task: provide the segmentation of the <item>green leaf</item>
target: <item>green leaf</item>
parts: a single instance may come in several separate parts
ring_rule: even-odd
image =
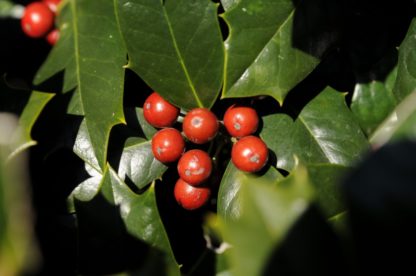
[[[114,0],[98,0],[94,1],[82,0],[71,0],[63,7],[59,25],[62,35],[54,49],[35,77],[35,84],[39,84],[61,71],[64,73],[63,92],[76,88],[70,107],[71,111],[76,114],[83,114],[85,118],[85,125],[91,140],[91,144],[99,166],[103,168],[106,162],[107,147],[110,131],[113,126],[120,123],[124,123],[123,106],[124,69],[122,67],[126,62],[126,55],[124,45],[120,34],[115,13]]]
[[[312,197],[312,190],[307,179],[307,173],[304,167],[299,166],[295,172],[282,181],[276,182],[272,185],[266,180],[253,181],[249,178],[244,179],[241,188],[241,214],[238,219],[226,221],[223,225],[224,236],[226,241],[231,244],[230,255],[230,264],[233,275],[261,275],[263,267],[273,249],[275,249],[284,238],[286,234],[297,219],[307,208]]]
[[[415,91],[416,83],[416,54],[414,48],[416,44],[416,19],[413,19],[410,25],[409,29],[405,38],[400,46],[399,51],[399,56],[397,78],[394,88],[394,92],[399,102],[403,100],[406,96]]]
[[[371,134],[390,113],[396,105],[396,99],[393,93],[393,88],[397,73],[397,66],[388,75],[384,81],[375,80],[365,83],[357,83],[354,90],[351,106],[351,110],[355,115],[360,125],[368,137]]]
[[[98,162],[98,160],[96,156],[91,142],[91,138],[86,123],[85,119],[84,119],[81,124],[78,131],[77,137],[76,137],[73,149],[74,153],[78,155],[87,164],[96,171],[101,174],[102,174],[102,170]]]
[[[403,138],[412,139],[416,139],[416,92],[413,92],[404,99],[393,111],[384,121],[377,129],[370,138],[370,141],[373,146],[377,148],[382,146],[388,142],[398,140],[405,139]]]
[[[242,0],[221,0],[221,3],[225,11],[229,11],[228,10],[233,8]]]
[[[266,173],[260,176],[256,174],[246,173],[237,169],[230,161],[221,181],[221,182],[218,194],[217,209],[218,214],[222,216],[225,221],[238,219],[241,215],[240,208],[239,196],[242,186],[244,182],[264,182],[275,183],[279,179],[283,179],[283,177],[275,168],[271,167],[266,171]]]
[[[19,143],[15,145],[16,147],[9,156],[9,158],[12,158],[26,149],[31,146],[36,145],[36,141],[32,140],[31,133],[32,129],[36,121],[44,108],[47,104],[55,95],[55,94],[33,91],[19,119],[19,131],[21,132],[20,136]]]
[[[230,34],[225,43],[226,53],[226,62],[222,98],[235,97],[245,97],[261,95],[270,95],[281,103],[289,91],[309,74],[319,64],[319,58],[295,48],[293,44],[293,36],[295,8],[292,0],[283,0],[279,1],[271,0],[243,0],[236,2],[226,2],[231,8],[225,12],[224,17],[230,28]],[[322,44],[320,49],[321,53],[327,48],[330,41],[322,40]]]
[[[263,118],[264,127],[259,134],[272,151],[276,154],[277,162],[277,167],[290,171],[294,165],[294,156],[296,155],[302,163],[306,164],[323,163],[336,164],[345,166],[349,166],[356,162],[364,151],[368,149],[368,142],[353,115],[346,105],[344,99],[344,95],[328,87],[305,106],[295,120],[285,114],[276,114],[267,116]]]
[[[121,29],[127,46],[129,57],[129,67],[139,75],[151,88],[159,93],[170,102],[184,109],[191,109],[197,107],[212,107],[220,91],[222,80],[224,57],[223,45],[217,15],[217,5],[208,0],[189,1],[185,0],[121,0],[118,6]]]
[[[119,176],[124,179],[128,177],[140,190],[153,181],[161,177],[167,169],[167,166],[155,159],[151,147],[151,142],[141,138],[129,138],[126,142],[122,153],[118,171]]]

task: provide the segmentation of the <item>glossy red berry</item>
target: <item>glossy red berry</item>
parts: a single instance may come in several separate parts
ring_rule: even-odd
[[[252,134],[256,131],[258,126],[259,120],[256,110],[250,107],[237,107],[231,106],[226,112],[224,116],[224,125],[231,136],[236,137],[242,137],[247,136]]]
[[[42,0],[49,8],[53,13],[56,13],[57,12],[57,8],[59,4],[62,1],[60,0]]]
[[[186,114],[183,121],[183,131],[186,137],[192,142],[198,144],[203,144],[213,139],[216,135],[219,127],[217,118],[213,112],[208,109],[204,108],[195,108]]]
[[[197,209],[201,207],[206,204],[210,197],[212,191],[208,187],[202,186],[195,187],[187,183],[184,180],[180,179],[176,183],[174,189],[174,195],[177,202],[184,208],[188,210],[192,210]]]
[[[46,37],[47,42],[51,45],[52,45],[52,46],[56,44],[56,43],[59,38],[59,30],[55,29],[48,33],[48,35]]]
[[[234,165],[239,169],[246,172],[256,172],[262,169],[265,165],[268,159],[268,150],[267,146],[260,138],[253,136],[247,136],[242,138],[233,145],[231,154],[231,158]]]
[[[155,127],[160,128],[172,126],[176,121],[180,110],[176,107],[164,99],[157,93],[153,92],[146,100],[143,107],[143,111],[144,117],[148,123]]]
[[[47,7],[47,5],[41,2],[34,2],[26,6],[23,16],[21,20],[21,26],[25,34],[30,37],[37,38],[45,36],[50,30],[54,24],[54,15],[52,11]]]
[[[152,151],[155,158],[163,163],[175,162],[174,161],[178,160],[184,151],[185,143],[181,134],[179,131],[173,128],[166,128],[159,131],[153,136],[152,141]]]
[[[212,168],[212,162],[210,156],[204,151],[198,149],[188,150],[190,151],[185,152],[179,160],[177,168],[180,177],[186,182],[191,185],[198,185],[208,179],[211,174]]]

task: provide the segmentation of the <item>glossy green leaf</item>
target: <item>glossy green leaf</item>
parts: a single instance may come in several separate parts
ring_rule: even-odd
[[[148,123],[144,117],[142,108],[136,108],[136,115],[139,122],[139,124],[147,140],[151,140],[154,135],[157,131],[157,129],[152,126]]]
[[[276,181],[284,178],[275,168],[271,167],[267,170],[265,174],[261,175],[246,173],[239,170],[230,162],[228,165],[226,170],[221,181],[220,188],[218,193],[217,206],[217,210],[218,214],[222,216],[225,221],[238,219],[241,215],[239,196],[242,186],[246,182],[263,182],[276,183]]]
[[[227,3],[231,8],[225,12],[224,17],[230,28],[230,34],[225,42],[226,54],[226,63],[224,79],[224,87],[222,97],[244,97],[262,95],[269,95],[282,103],[289,90],[306,77],[319,63],[319,58],[311,55],[293,46],[293,36],[295,8],[292,0],[283,0],[279,1],[271,0],[242,0],[237,3],[232,1]],[[327,41],[321,40],[321,54],[327,47]]]
[[[328,87],[305,106],[295,120],[285,114],[276,114],[267,116],[263,118],[263,128],[260,133],[260,135],[271,150],[275,153],[277,160],[277,167],[290,171],[293,167],[295,154],[303,164],[326,163],[349,166],[358,160],[363,152],[368,149],[368,142],[352,113],[345,104],[344,95]]]
[[[374,80],[367,83],[356,83],[352,99],[351,108],[364,132],[369,136],[391,112],[394,108],[396,104],[396,99],[393,93],[393,88],[396,78],[397,72],[397,68],[394,68],[389,74],[384,81]]]
[[[242,184],[240,197],[241,203],[241,213],[238,219],[226,221],[223,226],[225,240],[232,246],[230,250],[230,264],[233,275],[261,275],[264,265],[268,260],[270,253],[277,247],[291,227],[301,214],[306,210],[313,195],[312,189],[308,182],[306,169],[300,166],[297,170],[284,180],[277,182],[272,185],[266,180],[252,181],[247,177]]]
[[[377,129],[370,138],[370,141],[373,146],[377,148],[385,144],[390,141],[404,139],[402,138],[415,139],[416,137],[416,92],[413,92],[404,99],[392,112]]]
[[[184,109],[191,109],[197,107],[211,107],[220,92],[222,80],[224,57],[223,45],[217,15],[217,5],[208,0],[189,1],[185,0],[121,0],[118,6],[120,24],[129,55],[129,67],[139,75],[153,90],[157,91],[170,102]]]
[[[73,114],[84,114],[86,128],[90,137],[92,147],[98,163],[101,168],[105,167],[108,141],[111,128],[115,125],[124,122],[122,103],[123,99],[124,71],[122,67],[126,62],[126,55],[124,45],[120,35],[115,13],[114,1],[108,0],[98,0],[94,1],[82,0],[69,0],[62,10],[59,25],[62,36],[56,46],[35,77],[35,84],[39,84],[62,71],[64,75],[63,86],[63,92],[76,88],[69,109]]]
[[[91,142],[91,138],[86,123],[85,119],[84,119],[81,124],[79,128],[78,132],[74,145],[73,149],[74,153],[78,155],[85,162],[92,168],[93,168],[102,175],[102,171],[97,158],[93,149],[93,146]]]
[[[416,21],[414,18],[411,23],[406,36],[399,49],[399,56],[397,78],[394,88],[394,92],[399,102],[403,100],[406,96],[415,91],[416,83],[416,54],[414,50],[416,43]]]
[[[144,187],[162,176],[167,169],[167,166],[155,159],[151,147],[151,142],[141,138],[129,138],[126,142],[122,153],[118,171],[119,176],[123,179],[127,177],[140,189],[144,188]]]

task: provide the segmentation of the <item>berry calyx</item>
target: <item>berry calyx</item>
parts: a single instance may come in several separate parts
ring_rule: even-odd
[[[231,106],[225,113],[223,121],[224,121],[224,125],[230,135],[237,138],[247,136],[252,134],[256,131],[258,126],[259,120],[256,110],[250,107],[237,107]]]
[[[268,149],[266,144],[259,138],[255,136],[247,136],[242,138],[233,145],[231,154],[231,158],[234,165],[239,169],[246,172],[257,172],[262,169],[265,165],[268,159]]]
[[[185,152],[179,160],[177,167],[180,178],[189,184],[196,186],[208,179],[211,174],[212,168],[212,162],[210,156],[204,151],[198,149],[190,150]]]
[[[54,25],[54,16],[53,12],[49,9],[47,5],[42,2],[34,2],[26,6],[23,16],[21,20],[21,25],[22,29],[26,35],[33,38],[37,38],[45,36],[48,32]]]
[[[157,128],[169,127],[173,125],[176,121],[180,110],[176,107],[161,97],[157,92],[153,92],[146,100],[143,107],[143,111],[144,117],[148,123]]]
[[[217,118],[213,112],[206,108],[195,108],[186,114],[183,121],[183,131],[186,137],[192,142],[196,144],[202,144],[206,143],[211,140],[215,137],[218,131],[219,124]]]
[[[51,45],[52,45],[52,46],[56,44],[56,43],[59,38],[59,30],[57,29],[55,29],[48,33],[48,35],[46,37],[47,42]]]
[[[158,160],[163,163],[168,163],[173,162],[179,159],[183,152],[185,147],[185,143],[181,134],[179,131],[173,128],[166,128],[159,131],[153,136],[151,144],[152,144],[152,150],[154,157]]]
[[[181,205],[184,209],[191,210],[197,209],[201,207],[206,204],[210,197],[212,191],[208,187],[202,186],[196,187],[186,183],[183,179],[178,179],[175,185],[174,190],[174,194],[175,198],[179,205]]]
[[[55,15],[57,11],[57,8],[59,4],[62,1],[60,0],[43,0],[43,4],[44,2]]]

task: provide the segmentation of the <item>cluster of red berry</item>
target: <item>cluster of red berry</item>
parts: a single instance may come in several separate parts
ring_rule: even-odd
[[[54,28],[55,15],[57,11],[57,7],[61,0],[41,0],[43,1],[35,2],[31,3],[25,7],[23,15],[21,19],[21,26],[25,34],[30,37],[34,38],[38,38],[45,37],[49,44],[54,45],[59,37],[59,33],[58,29]]]
[[[183,135],[189,141],[198,145],[204,144],[214,139],[219,129],[219,123],[215,114],[206,108],[196,108],[189,111],[183,119],[182,126],[183,133],[172,127],[177,120],[180,110],[161,97],[158,93],[154,92],[145,100],[143,111],[144,117],[148,123],[157,128],[162,128],[152,137],[152,151],[155,158],[163,163],[170,163],[178,161],[177,166],[178,173],[180,178],[175,184],[174,195],[178,203],[184,208],[190,210],[196,209],[204,205],[210,197],[212,191],[207,183],[213,169],[212,160],[207,152],[199,149],[193,149],[185,152],[185,141]],[[233,146],[231,156],[233,164],[239,169],[246,172],[256,172],[262,169],[268,160],[268,150],[266,144],[259,138],[252,135],[257,130],[259,119],[256,111],[252,108],[231,106],[225,113],[223,123],[228,132],[236,141]]]

